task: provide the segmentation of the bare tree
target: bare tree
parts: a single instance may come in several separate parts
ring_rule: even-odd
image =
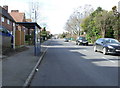
[[[76,8],[69,18],[69,21],[68,19],[65,26],[65,30],[69,31],[67,32],[72,32],[73,34],[78,35],[80,36],[82,32],[82,30],[80,24],[81,24],[83,19],[88,16],[91,14],[89,13],[92,13],[94,11],[91,5],[86,5],[82,7],[83,6],[81,6],[77,8]]]
[[[39,20],[40,16],[40,3],[36,0],[30,0],[29,5],[29,11],[26,11],[26,12],[30,19],[32,19],[32,21],[37,22]]]

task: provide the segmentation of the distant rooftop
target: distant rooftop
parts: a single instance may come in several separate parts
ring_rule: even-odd
[[[11,15],[13,17],[16,22],[25,22],[25,13],[19,12],[19,10],[11,10],[10,16]]]

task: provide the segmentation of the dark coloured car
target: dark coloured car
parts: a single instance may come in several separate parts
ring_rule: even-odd
[[[78,37],[76,40],[76,45],[88,45],[88,42],[86,38],[84,37]]]
[[[13,43],[13,37],[11,33],[4,27],[0,26],[0,38],[3,38],[1,39],[0,40],[1,43],[0,44],[2,46],[8,47],[12,47],[11,46]]]
[[[118,40],[111,38],[101,38],[97,40],[94,45],[94,50],[95,52],[99,51],[103,52],[104,55],[111,53],[114,54],[120,54],[120,42]]]
[[[69,40],[70,39],[66,38],[65,37],[64,42],[69,42]]]

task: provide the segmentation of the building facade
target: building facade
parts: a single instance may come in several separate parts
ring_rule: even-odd
[[[15,25],[15,21],[8,12],[8,6],[4,5],[6,6],[1,7],[0,5],[0,34],[1,38],[0,36],[0,42],[1,44],[0,45],[2,49],[1,51],[5,51],[10,48],[13,48],[13,42],[14,44],[13,40],[14,42],[13,37],[13,33]]]
[[[13,30],[13,23],[15,23],[15,21],[8,12],[8,6],[4,6],[2,7],[0,6],[1,11],[2,10],[0,14],[0,20],[1,26],[2,26],[9,30],[9,32],[12,32]]]
[[[15,36],[16,34],[15,39],[15,45],[18,46],[23,46],[25,43],[25,29],[27,29],[23,26],[19,26],[21,25],[17,24],[16,29]],[[18,12],[20,11],[18,10],[11,10],[10,14],[13,18],[15,21],[16,22],[26,22],[25,17],[25,13]]]

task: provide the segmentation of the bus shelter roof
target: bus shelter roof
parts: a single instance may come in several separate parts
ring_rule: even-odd
[[[40,29],[42,28],[35,22],[16,22],[16,23],[25,27],[29,29],[35,29],[35,25],[36,26]]]

